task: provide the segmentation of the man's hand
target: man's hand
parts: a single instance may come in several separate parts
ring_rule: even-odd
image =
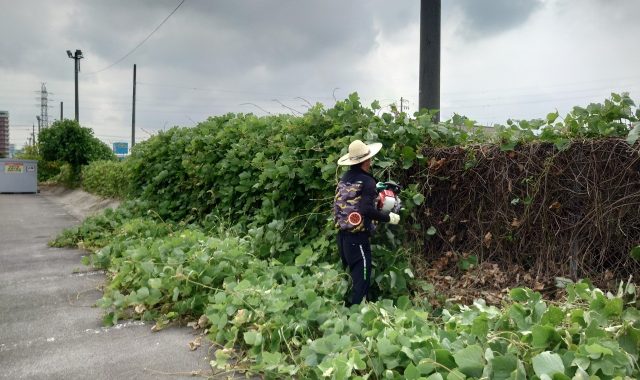
[[[395,225],[397,225],[398,224],[400,220],[400,216],[397,214],[393,213],[389,213],[390,220],[389,223]]]

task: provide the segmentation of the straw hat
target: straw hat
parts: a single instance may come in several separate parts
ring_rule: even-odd
[[[382,143],[376,143],[366,144],[359,140],[355,140],[349,145],[347,154],[341,157],[338,161],[338,165],[354,165],[363,162],[372,157],[378,153],[382,147]]]

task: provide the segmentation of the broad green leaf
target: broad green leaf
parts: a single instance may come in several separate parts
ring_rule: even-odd
[[[547,114],[546,119],[546,120],[548,124],[552,124],[559,116],[559,115],[558,111],[555,112]]]
[[[505,380],[510,379],[513,372],[517,370],[517,359],[513,354],[508,354],[504,356],[499,356],[495,357],[492,361],[492,366],[493,372],[491,378],[495,380]]]
[[[579,367],[576,371],[576,373],[572,379],[573,380],[590,380],[590,375],[586,372],[580,368]]]
[[[447,380],[464,380],[466,379],[466,375],[457,369],[455,369],[453,370],[447,374],[446,379]]]
[[[607,334],[605,330],[601,328],[597,320],[591,320],[591,321],[587,327],[583,332],[586,338],[606,338]],[[591,311],[589,314],[593,319],[597,313]]]
[[[404,341],[399,343],[403,346],[401,348],[401,352],[405,354],[410,360],[415,361],[416,361],[416,357],[414,351],[410,348],[411,346],[411,341],[407,338],[403,336],[399,337],[399,342],[402,338],[406,340],[406,345]]]
[[[413,203],[416,205],[420,205],[424,202],[425,196],[420,193],[416,193],[412,198]]]
[[[484,353],[482,348],[478,345],[470,345],[463,349],[456,352],[453,356],[458,367],[461,372],[468,376],[477,378],[482,376],[484,365]]]
[[[565,313],[561,308],[551,305],[543,315],[542,317],[541,324],[549,324],[553,326],[557,326],[563,321],[565,317]]]
[[[510,141],[500,145],[500,150],[503,151],[510,151],[514,150],[515,146],[517,145],[517,141]]]
[[[623,334],[618,338],[618,342],[621,348],[631,355],[637,356],[640,350],[640,330],[630,326],[625,329]]]
[[[564,374],[564,365],[561,358],[558,354],[549,351],[545,351],[537,355],[532,358],[532,363],[534,371],[537,375],[541,377],[544,375],[551,377],[557,373]]]
[[[613,355],[613,351],[612,350],[601,345],[596,343],[592,344],[583,346],[588,354],[589,352],[589,357],[592,359],[597,359],[604,355]]]
[[[162,285],[162,282],[160,278],[152,278],[148,280],[148,285],[153,289],[160,289]]]
[[[416,154],[413,148],[409,146],[406,146],[402,148],[401,154],[404,160],[412,160],[416,158]]]
[[[210,363],[212,367],[219,369],[225,369],[229,359],[230,359],[230,355],[229,354],[226,350],[219,349],[215,351],[215,360],[211,360]]]
[[[640,245],[633,248],[630,253],[631,257],[635,259],[636,260],[640,261]]]
[[[299,296],[308,306],[315,302],[318,298],[317,294],[311,289],[306,289],[306,290],[299,294]]]
[[[529,294],[526,289],[520,288],[512,288],[509,293],[511,298],[511,299],[517,302],[525,302],[529,300],[530,299]]]
[[[531,325],[530,317],[527,316],[528,311],[520,304],[512,304],[508,310],[508,315],[515,323],[517,327],[521,330],[528,330]]]
[[[410,380],[414,380],[420,378],[420,374],[418,370],[414,364],[412,363],[411,363],[405,368],[404,373],[404,379]]]
[[[148,260],[141,263],[141,267],[143,270],[144,271],[148,273],[153,273],[155,268],[155,264],[152,261]]]
[[[489,325],[487,317],[483,315],[474,318],[471,329],[471,333],[480,339],[484,341],[489,331]]]
[[[366,364],[362,358],[361,358],[360,354],[356,349],[352,349],[349,354],[349,358],[352,362],[355,369],[359,370],[363,370],[366,369]]]
[[[435,349],[434,351],[436,358],[436,362],[442,365],[447,368],[451,369],[456,367],[457,365],[455,361],[454,357],[451,353],[451,352],[445,349]]]
[[[525,368],[523,362],[519,359],[518,362],[517,369],[513,372],[512,373],[510,377],[510,380],[526,380],[527,376]]]
[[[262,334],[256,331],[252,330],[245,332],[243,336],[246,343],[252,346],[258,346],[262,344]]]
[[[532,329],[532,347],[542,349],[547,348],[551,348],[561,340],[560,336],[552,326],[545,325],[543,326],[539,325],[535,325]]]
[[[610,299],[606,300],[606,303],[603,311],[604,313],[607,317],[616,316],[620,316],[622,313],[624,305],[623,304],[623,300],[620,298],[612,298],[614,299]]]
[[[173,288],[172,297],[172,301],[175,302],[178,300],[180,292],[180,290],[177,286]]]
[[[408,296],[400,296],[396,302],[398,308],[402,310],[408,310],[411,306],[412,305],[410,300]]]
[[[633,145],[640,137],[640,122],[636,123],[635,123],[633,127],[629,132],[627,136],[626,140],[628,144]]]
[[[436,366],[432,359],[422,359],[417,366],[417,368],[419,371],[421,375],[428,375],[435,371],[436,370]]]
[[[149,295],[149,290],[147,287],[143,287],[139,289],[138,289],[136,293],[136,296],[139,302],[143,302]]]
[[[378,353],[382,356],[390,356],[396,353],[400,350],[400,346],[398,345],[392,344],[388,338],[384,337],[379,339],[378,338],[377,345]]]
[[[314,253],[311,247],[306,247],[301,250],[300,254],[296,257],[295,262],[296,265],[301,266],[305,265],[310,264],[314,261],[315,261]]]
[[[429,227],[427,231],[426,230],[427,235],[431,236],[435,235],[437,231],[435,227],[434,226],[430,226],[432,227]]]
[[[466,271],[475,266],[478,264],[478,260],[476,255],[471,255],[468,257],[462,258],[458,263],[458,267],[462,270]]]
[[[262,354],[262,358],[264,363],[268,365],[275,365],[273,366],[280,364],[280,363],[282,359],[282,354],[279,352],[273,352],[263,351]]]

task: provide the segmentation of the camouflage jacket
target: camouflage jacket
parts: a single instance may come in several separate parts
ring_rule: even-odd
[[[375,231],[375,221],[385,222],[389,222],[389,216],[377,210],[375,204],[377,195],[376,188],[376,181],[374,177],[357,166],[354,166],[344,174],[337,186],[334,201],[334,219],[336,228],[342,231],[346,231],[355,233],[365,231],[371,234]]]

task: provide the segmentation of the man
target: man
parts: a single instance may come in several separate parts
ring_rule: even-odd
[[[382,144],[378,143],[366,144],[359,140],[355,140],[349,145],[348,152],[338,160],[338,165],[350,165],[351,167],[342,177],[337,187],[334,202],[334,217],[336,226],[339,230],[337,240],[340,255],[344,268],[349,267],[353,286],[352,296],[348,304],[359,304],[367,296],[370,284],[372,266],[371,261],[371,251],[369,239],[375,230],[375,222],[388,222],[392,224],[397,224],[401,218],[395,213],[386,214],[376,209],[375,204],[377,195],[375,178],[370,174],[372,157],[380,151]]]

